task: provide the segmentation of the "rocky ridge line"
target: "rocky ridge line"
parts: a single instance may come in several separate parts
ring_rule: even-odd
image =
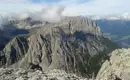
[[[130,80],[130,49],[118,49],[114,51],[111,53],[111,55],[110,60],[105,61],[102,66],[97,76],[97,80]]]

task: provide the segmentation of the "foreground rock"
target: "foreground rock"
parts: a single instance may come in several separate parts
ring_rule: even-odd
[[[99,72],[97,76],[97,80],[130,80],[130,49],[119,49],[117,50],[116,50],[112,52],[112,57],[111,55],[109,62],[108,60],[104,63]]]
[[[1,68],[0,71],[0,80],[90,80],[86,78],[77,77],[76,75],[72,74],[67,74],[65,71],[61,70],[53,70],[45,72],[42,72],[38,70],[36,71],[31,70],[17,69],[13,69],[9,68],[5,69]]]

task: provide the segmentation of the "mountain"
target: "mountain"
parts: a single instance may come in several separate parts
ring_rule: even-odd
[[[119,15],[120,14],[114,15],[89,15],[88,18],[90,18],[92,20],[130,20],[130,13],[126,13]]]
[[[38,70],[34,70],[18,68],[17,69],[11,68],[0,68],[0,75],[1,73],[0,78],[2,80],[21,80],[25,79],[30,80],[129,80],[130,78],[130,65],[129,67],[130,63],[129,64],[130,60],[130,49],[118,49],[109,54],[109,59],[104,62],[101,68],[98,73],[97,77],[95,78],[87,78],[79,77],[74,74],[71,73],[71,74],[68,73],[63,70],[53,69],[54,70],[43,71],[45,72]]]
[[[120,17],[124,19],[130,20],[130,13],[125,13],[120,16]]]
[[[114,51],[111,53],[111,55],[110,59],[105,61],[102,66],[97,76],[97,80],[129,80],[130,78],[130,65],[129,67],[130,63],[129,64],[130,60],[130,49],[118,49]]]
[[[19,29],[15,26],[12,24],[5,24],[4,26],[3,24],[3,29],[0,29],[0,51],[7,45],[10,40],[17,36],[22,35],[20,36],[24,35],[28,35],[29,31],[30,30],[24,29]]]
[[[44,72],[37,70],[38,71],[28,70],[24,69],[26,70],[20,68],[18,69],[9,68],[5,69],[1,68],[0,71],[0,75],[1,73],[0,78],[2,80],[89,80],[89,79],[76,76],[75,74],[69,74],[62,70],[52,70]]]
[[[0,53],[0,64],[1,62],[0,66],[3,67],[7,67],[11,65],[12,64],[13,64],[19,60],[23,58],[23,57],[26,53],[28,49],[28,45],[27,40],[23,37],[16,37],[10,41]]]
[[[33,29],[31,34],[27,35],[17,36],[10,41],[1,52],[1,58],[0,63],[1,61],[1,67],[6,67],[30,69],[39,69],[45,71],[49,70],[58,69],[64,70],[68,73],[75,73],[76,75],[88,77],[96,76],[96,75],[102,64],[107,58],[108,60],[108,54],[112,51],[118,48],[119,48],[116,44],[106,37],[105,38],[97,24],[96,24],[92,21],[83,17],[67,17],[65,18],[59,22],[55,23],[51,23],[47,22],[36,29],[36,27]]]
[[[130,36],[129,38],[130,34],[130,21],[129,17],[130,17],[128,13],[126,13],[119,16],[117,16],[116,15],[112,17],[115,17],[117,18],[118,17],[118,19],[114,19],[114,18],[113,19],[111,18],[112,16],[106,16],[103,18],[102,18],[98,16],[98,19],[90,18],[99,25],[102,30],[104,34],[105,35],[109,37],[112,37],[110,38],[120,46],[126,48],[130,47]]]

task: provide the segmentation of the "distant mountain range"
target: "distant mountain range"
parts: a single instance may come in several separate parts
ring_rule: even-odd
[[[100,16],[89,16],[89,18],[97,23],[100,27],[104,34],[105,35],[111,37],[112,41],[113,40],[122,47],[128,48],[129,46],[130,48],[130,15],[129,13],[125,13],[121,15],[114,15]]]
[[[91,19],[94,20],[104,20],[102,19],[107,20],[130,20],[130,13],[123,13],[125,14],[117,15],[91,15],[87,17]]]

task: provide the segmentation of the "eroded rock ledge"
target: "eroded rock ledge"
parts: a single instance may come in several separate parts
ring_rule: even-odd
[[[97,80],[130,80],[130,49],[118,49],[112,52],[109,62],[108,60],[104,62],[104,63],[101,68],[97,76]]]
[[[61,70],[55,70],[57,69],[53,70],[52,70],[44,72],[37,70],[36,71],[32,70],[26,70],[22,69],[18,68],[20,69],[16,69],[6,68],[7,69],[1,68],[0,71],[0,80],[88,80],[90,79],[78,77],[74,74],[67,74],[65,71]]]

